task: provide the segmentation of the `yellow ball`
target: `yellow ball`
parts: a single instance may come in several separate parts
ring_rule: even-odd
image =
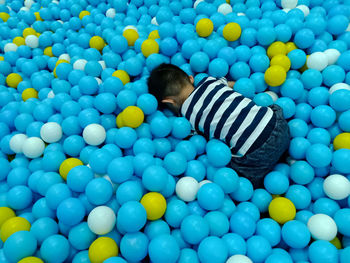
[[[37,21],[43,21],[43,20],[40,15],[39,12],[34,12],[34,14],[36,18]]]
[[[287,53],[288,53],[293,50],[296,49],[297,49],[297,47],[294,42],[287,42],[286,45]]]
[[[57,61],[55,65],[56,67],[60,64],[64,63],[68,63],[70,62],[64,59],[60,59],[58,60]]]
[[[79,19],[81,19],[85,16],[90,15],[90,12],[86,10],[84,10],[80,12],[79,15]]]
[[[124,127],[124,122],[122,112],[119,114],[118,115],[116,119],[116,123],[118,128],[120,128]]]
[[[348,149],[350,149],[350,133],[345,133],[347,132],[339,134],[334,138],[333,145],[334,150],[338,150],[343,148]]]
[[[157,42],[153,39],[147,39],[142,43],[141,48],[142,54],[146,57],[154,53],[159,53],[159,46]]]
[[[288,199],[284,197],[277,197],[270,202],[268,209],[270,217],[277,222],[281,224],[287,223],[286,222],[294,219],[296,214],[296,209],[293,203]]]
[[[25,45],[25,39],[23,37],[17,36],[19,37],[15,37],[13,40],[13,43],[17,45],[18,46]]]
[[[285,55],[287,53],[287,49],[286,44],[280,41],[276,41],[269,46],[267,50],[267,55],[268,55],[270,59],[275,56],[280,54]]]
[[[268,85],[273,87],[282,85],[284,82],[286,78],[286,74],[287,76],[285,69],[281,66],[277,65],[273,65],[268,68],[265,73],[264,76],[265,81]]]
[[[4,12],[0,12],[0,19],[4,20],[2,21],[5,22],[9,19],[10,15],[8,13]]]
[[[139,107],[135,106],[129,106],[123,110],[122,115],[123,126],[134,128],[136,128],[140,126],[143,123],[144,119],[144,114],[142,110]]]
[[[105,261],[107,259],[111,257],[114,257],[118,255],[118,247],[116,243],[112,238],[106,237],[99,237],[91,244],[88,251],[88,255],[91,262],[92,263],[101,263]]]
[[[0,61],[4,61],[4,57],[2,56],[0,56]]]
[[[17,262],[20,263],[44,263],[44,261],[39,258],[35,257],[28,257],[24,258]]]
[[[91,48],[94,48],[98,50],[101,51],[105,46],[106,45],[104,39],[99,36],[94,36],[90,39],[89,44]]]
[[[45,48],[43,54],[44,52],[44,55],[51,57],[53,57],[54,56],[52,52],[52,47],[50,46]]]
[[[148,220],[156,220],[160,218],[164,215],[167,206],[165,198],[159,193],[155,192],[149,192],[143,196],[140,202],[144,207],[146,211]]]
[[[70,170],[75,167],[81,165],[83,165],[83,162],[80,160],[76,158],[69,158],[65,160],[61,163],[61,164],[59,168],[59,173],[63,179],[67,180],[67,176]]]
[[[223,29],[223,36],[226,40],[231,41],[235,41],[241,36],[241,32],[242,32],[241,28],[239,24],[234,22],[229,22]]]
[[[342,245],[338,237],[335,237],[333,240],[329,241],[330,243],[334,245],[337,249],[341,249],[342,247]]]
[[[15,217],[16,215],[14,211],[10,208],[6,207],[0,207],[0,229],[2,225],[2,224],[9,219]]]
[[[126,29],[123,33],[123,35],[127,40],[129,46],[133,46],[135,42],[139,37],[139,36],[138,32],[134,29]]]
[[[148,37],[150,39],[156,39],[160,38],[158,30],[154,30],[152,31],[151,31]]]
[[[31,98],[38,98],[38,92],[33,88],[29,88],[25,89],[22,93],[22,97],[23,101],[25,101]]]
[[[3,242],[5,242],[9,236],[10,237],[13,233],[20,231],[29,231],[31,226],[29,222],[29,221],[24,218],[20,217],[11,217],[2,224],[0,231],[0,237]]]
[[[213,32],[214,26],[213,22],[209,19],[207,18],[203,18],[199,20],[196,25],[196,30],[197,34],[201,37],[208,37]]]
[[[287,55],[279,54],[273,57],[270,62],[270,66],[277,65],[282,66],[284,68],[286,72],[288,72],[291,66],[291,62]]]
[[[25,28],[22,33],[23,37],[25,38],[30,35],[36,35],[36,31],[32,28],[28,27],[29,28]]]
[[[6,78],[6,82],[9,87],[17,88],[18,84],[23,80],[21,76],[17,73],[13,73],[9,74]]]
[[[120,79],[124,85],[130,82],[130,78],[127,72],[123,70],[118,70],[114,72],[113,72],[112,76],[116,77]]]

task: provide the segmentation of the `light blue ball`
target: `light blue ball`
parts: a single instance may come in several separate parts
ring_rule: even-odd
[[[60,222],[68,226],[72,226],[77,224],[81,222],[84,217],[86,212],[84,207],[80,200],[76,198],[69,197],[61,202],[58,206],[57,209],[57,217]]]
[[[269,27],[262,27],[258,30],[257,35],[257,39],[260,44],[264,46],[267,46],[274,42],[276,39],[276,33],[274,29],[275,28]]]
[[[263,218],[257,222],[256,229],[256,234],[262,236],[267,239],[272,247],[273,247],[280,243],[281,239],[281,228],[279,224],[275,221],[269,218]]]
[[[4,244],[3,248],[3,252],[7,260],[14,262],[17,262],[22,259],[26,257],[31,256],[35,253],[37,246],[37,241],[35,237],[31,232],[27,231],[18,231],[13,234],[8,238]]]
[[[153,165],[146,168],[144,172],[143,171],[142,180],[143,185],[148,191],[157,192],[158,192],[164,189],[168,181],[168,174],[164,167],[158,166]]]
[[[264,179],[264,183],[265,189],[271,193],[272,194],[282,194],[286,192],[289,186],[289,178],[280,172],[276,171],[272,171],[266,175]]]
[[[76,192],[84,192],[87,184],[94,178],[94,175],[90,167],[84,166],[77,166],[72,168],[69,172],[67,176],[67,184],[69,188]]]
[[[179,118],[175,118],[172,123],[172,133],[171,131],[172,136],[173,136],[178,139],[183,139],[189,136],[191,131],[191,125],[189,121],[184,117],[177,117]]]
[[[165,221],[161,220],[156,220],[148,223],[147,224],[145,227],[144,232],[150,240],[151,240],[156,237],[165,234],[170,235],[170,228],[168,224]]]
[[[123,236],[120,243],[120,250],[124,258],[130,261],[139,261],[143,259],[147,256],[148,249],[148,245],[149,241],[147,237],[144,233],[140,232],[137,232],[133,233],[128,233]]]
[[[298,99],[302,96],[304,89],[304,87],[302,83],[299,79],[292,78],[288,78],[282,85],[281,88],[280,92],[281,91],[282,96],[288,97],[294,100]]]
[[[252,196],[254,191],[252,183],[247,178],[243,177],[239,177],[239,186],[237,190],[230,194],[231,197],[235,200],[240,202],[244,201],[248,201]]]
[[[71,156],[75,157],[79,155],[81,151],[84,147],[85,146],[85,142],[82,136],[76,135],[72,135],[64,139],[63,146],[64,153],[70,156]]]
[[[209,226],[209,235],[212,236],[222,237],[224,235],[229,232],[229,220],[225,214],[221,212],[217,211],[212,211],[207,213],[204,217],[204,219],[208,222]]]
[[[201,262],[225,262],[228,256],[228,249],[225,243],[222,239],[219,238],[214,236],[211,236],[206,238],[199,244],[198,251],[198,256]]]
[[[207,154],[210,164],[214,166],[215,167],[223,167],[227,165],[230,162],[232,154],[230,149],[227,145],[222,142],[218,140],[212,140],[207,144],[206,149]]]
[[[108,202],[112,196],[113,192],[113,188],[111,184],[107,179],[103,178],[96,178],[94,179],[93,179],[87,184],[85,189],[85,193],[89,202],[95,205],[102,205]]]
[[[241,94],[245,97],[252,99],[254,97],[255,93],[255,85],[253,81],[251,79],[247,78],[240,78],[235,82],[234,89],[237,92]]]
[[[339,204],[334,200],[325,197],[321,197],[315,201],[312,208],[312,212],[315,214],[321,213],[324,214],[331,216],[329,217],[334,217],[334,215],[340,208]]]
[[[171,263],[176,262],[180,255],[180,249],[178,243],[177,245],[176,239],[172,236],[170,235],[164,234],[156,237],[150,241],[148,249],[149,256],[151,261],[156,263],[157,262],[166,262],[164,261]]]
[[[345,132],[350,132],[350,123],[349,119],[350,115],[350,110],[348,110],[340,114],[339,118],[338,119],[338,123],[340,128]]]
[[[296,118],[288,122],[289,129],[291,137],[305,137],[308,133],[309,129],[307,124],[304,120]]]
[[[231,256],[237,254],[246,254],[246,245],[245,241],[239,234],[233,233],[226,233],[222,238],[223,242],[224,240],[228,248],[228,256]]]
[[[339,14],[332,17],[328,20],[327,27],[327,31],[332,34],[334,35],[338,35],[344,32],[346,29],[349,23],[349,20],[347,16]]]
[[[308,101],[311,106],[315,107],[320,105],[324,105],[328,104],[329,98],[329,91],[327,88],[323,87],[315,87],[311,89],[308,94]]]
[[[306,247],[309,243],[311,238],[311,235],[309,230],[307,226],[303,223],[299,221],[293,220],[291,220],[284,224],[282,228],[282,237],[284,241],[288,245],[293,248],[302,248]]]
[[[256,228],[256,224],[252,216],[249,214],[245,212],[239,211],[235,211],[232,215],[230,219],[230,230],[233,232],[238,234],[245,239],[246,239],[252,236],[255,232]]]
[[[311,201],[311,194],[309,190],[304,186],[300,185],[291,185],[286,193],[285,197],[291,200],[295,206],[297,210],[304,209],[305,209],[310,205]]]
[[[175,147],[175,151],[180,153],[184,155],[188,162],[189,161],[194,160],[196,156],[196,151],[195,147],[193,143],[189,141],[180,141]]]
[[[329,105],[336,111],[342,112],[350,109],[350,91],[348,90],[340,89],[342,90],[337,90],[330,95],[329,100]]]
[[[155,112],[156,112],[158,104],[157,100],[156,99],[153,95],[147,93],[139,96],[137,100],[137,106],[142,110],[145,115],[149,115]]]
[[[301,30],[297,31],[294,37],[294,42],[299,48],[304,49],[309,47],[313,44],[315,40],[315,36],[312,30],[308,29],[309,28],[305,28]]]
[[[326,261],[332,263],[334,262],[338,262],[338,258],[339,256],[338,251],[334,245],[327,241],[323,240],[316,240],[309,246],[309,250],[308,253],[310,261],[312,261],[317,262],[323,260],[328,260]]]
[[[268,206],[272,200],[272,196],[264,189],[256,189],[255,191],[254,189],[253,197],[252,195],[251,202],[257,207],[261,213],[266,212],[267,212],[268,208]]]
[[[223,204],[224,198],[224,192],[220,186],[214,183],[210,183],[202,186],[199,190],[197,194],[197,199],[199,204],[203,209],[210,210],[216,210],[220,208]]]
[[[206,168],[201,161],[195,160],[190,160],[187,165],[187,168],[184,175],[186,176],[190,176],[194,178],[198,181],[202,181],[204,179],[206,172]]]
[[[290,51],[287,55],[291,62],[291,69],[298,69],[302,67],[306,62],[306,55],[304,51],[300,49],[296,49],[291,51]]]
[[[313,166],[318,168],[323,167],[324,167],[330,164],[332,160],[332,152],[329,148],[329,147],[323,144],[317,143],[312,145],[307,149],[306,154],[306,160]]]
[[[21,185],[17,185],[8,190],[8,191],[6,195],[7,199],[7,203],[9,207],[15,210],[21,210],[28,207],[32,202],[33,196],[32,191],[27,186]]]
[[[266,93],[259,93],[254,96],[253,100],[258,106],[262,106],[267,107],[272,105],[273,103],[272,97]]]
[[[187,162],[186,158],[182,153],[176,152],[171,152],[167,154],[164,159],[164,166],[168,173],[172,175],[177,176],[185,172],[185,171],[187,167]]]
[[[47,191],[45,196],[48,207],[53,210],[56,210],[59,204],[64,200],[68,198],[72,197],[72,193],[70,189],[68,188],[67,184],[59,183],[51,186]]]
[[[350,172],[350,169],[348,165],[347,165],[350,160],[350,150],[348,149],[340,149],[336,151],[333,154],[332,164],[335,169],[341,173],[345,173],[346,174]]]
[[[303,185],[310,183],[313,180],[314,176],[314,170],[310,164],[304,161],[297,161],[291,165],[290,177],[295,183]]]
[[[118,212],[117,216],[118,228],[128,233],[132,232],[136,232],[143,228],[147,220],[147,214],[145,209],[142,205],[142,204],[136,201],[128,201],[121,206]]]
[[[307,69],[301,74],[301,78],[300,78],[304,85],[304,86],[306,89],[310,89],[314,87],[318,87],[321,86],[323,79],[321,72],[317,70],[313,69]]]
[[[349,224],[347,224],[347,220],[349,219],[350,215],[350,209],[348,208],[342,208],[344,209],[340,209],[335,213],[334,218],[334,220],[338,228],[339,233],[340,233],[346,236],[349,236],[350,230]]]
[[[335,112],[330,106],[326,105],[319,105],[313,109],[310,116],[311,120],[311,121],[316,127],[325,128],[329,128],[334,122],[336,118],[336,116]]]
[[[290,154],[292,158],[297,159],[297,160],[304,159],[306,155],[306,151],[310,146],[311,144],[309,140],[303,137],[296,137],[291,140],[289,148],[289,154]]]
[[[43,218],[39,218],[32,223],[30,231],[35,237],[39,244],[40,244],[47,238],[52,235],[54,235],[58,233],[58,225],[52,218],[46,217],[41,217]]]
[[[164,116],[157,116],[151,120],[150,125],[151,131],[154,136],[160,138],[165,137],[170,134],[171,130],[172,130],[172,126],[168,118]]]
[[[46,261],[62,261],[62,262],[68,258],[70,249],[70,245],[67,239],[62,235],[56,234],[57,235],[52,235],[45,239],[41,246],[40,250],[41,258]]]
[[[208,72],[210,76],[217,77],[224,77],[228,74],[229,70],[229,67],[227,62],[226,61],[226,60],[220,58],[216,58],[209,62]]]
[[[271,246],[268,240],[262,236],[256,235],[251,237],[247,240],[247,255],[251,260],[256,261],[263,261],[271,254],[272,250]]]
[[[283,110],[283,115],[285,119],[287,119],[291,117],[295,114],[296,108],[295,102],[290,98],[286,97],[281,97],[276,100],[275,104],[279,105]]]
[[[251,56],[249,60],[249,65],[253,72],[265,72],[269,66],[270,62],[268,57],[266,54],[262,54],[258,53]]]
[[[237,62],[231,66],[229,72],[229,73],[233,80],[237,80],[241,78],[246,77],[246,78],[250,76],[251,72],[250,68],[248,64],[244,62]]]
[[[209,63],[210,62],[209,57],[206,53],[201,51],[196,51],[190,58],[190,63],[191,69],[195,72],[204,72],[208,69]]]

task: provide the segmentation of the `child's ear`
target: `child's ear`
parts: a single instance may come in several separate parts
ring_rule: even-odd
[[[176,104],[174,100],[170,98],[166,98],[164,99],[160,102],[167,104],[175,105]]]
[[[191,75],[189,75],[189,77],[191,84],[194,84],[194,77]]]

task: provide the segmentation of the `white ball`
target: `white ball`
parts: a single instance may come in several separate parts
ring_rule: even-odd
[[[28,138],[27,135],[23,134],[17,134],[11,137],[9,144],[11,150],[16,153],[22,153],[23,145],[24,143],[27,139]]]
[[[23,6],[25,7],[21,7],[20,10],[21,11],[25,11],[25,12],[30,10],[28,9],[30,8]]]
[[[335,64],[339,57],[341,53],[336,49],[328,49],[323,52],[327,57],[328,61],[328,65],[332,65]]]
[[[296,8],[300,10],[304,13],[304,17],[307,17],[309,15],[310,11],[309,7],[305,5],[300,5],[296,7]]]
[[[116,10],[113,8],[109,8],[106,12],[106,17],[112,18],[113,19],[116,15]]]
[[[31,48],[35,48],[39,47],[39,40],[37,36],[33,35],[28,35],[25,39],[25,41],[26,45],[30,47]]]
[[[297,6],[298,0],[281,0],[281,4],[282,8],[286,8],[291,9],[295,8]]]
[[[102,80],[100,78],[96,77],[95,78],[97,82],[99,86],[100,85],[102,84]]]
[[[156,17],[153,17],[151,20],[151,24],[155,25],[159,25],[156,19]]]
[[[106,206],[100,206],[96,207],[90,212],[88,216],[87,221],[89,227],[92,232],[98,235],[104,235],[108,233],[114,228],[116,221],[116,216],[113,210],[110,208]]]
[[[55,96],[54,92],[52,90],[48,93],[47,98],[54,98]]]
[[[238,255],[234,255],[227,259],[226,263],[253,263],[253,261],[248,257],[244,255],[242,255],[236,254]]]
[[[309,218],[308,223],[307,221],[307,226],[313,238],[319,240],[323,240],[330,241],[334,239],[337,234],[337,226],[333,219],[329,216],[325,214],[315,214]]]
[[[343,89],[350,90],[350,85],[349,85],[345,83],[337,83],[333,85],[332,86],[329,90],[330,95],[331,94],[337,90]]]
[[[83,59],[80,59],[76,60],[73,64],[73,69],[75,69],[84,71],[86,63],[87,63],[87,60]]]
[[[105,141],[106,137],[106,132],[103,126],[99,124],[94,123],[86,126],[83,131],[83,137],[86,143],[90,145],[95,146],[99,145]]]
[[[196,0],[193,5],[193,8],[196,9],[196,7],[197,7],[199,3],[203,2],[205,0]]]
[[[103,61],[98,61],[98,62],[101,66],[103,70],[106,69],[107,66],[106,65],[105,61],[101,60]]]
[[[53,122],[47,122],[49,123],[45,123],[41,128],[40,133],[42,140],[48,143],[54,143],[59,141],[62,137],[62,128],[59,123]]]
[[[70,62],[70,58],[69,54],[61,54],[58,59],[59,60],[65,60],[69,62]]]
[[[0,4],[3,5],[7,4],[6,3],[6,0],[0,0]]]
[[[236,16],[246,16],[246,14],[241,12],[236,14],[238,15]]]
[[[24,141],[22,149],[24,155],[29,158],[36,158],[42,155],[44,151],[45,147],[45,143],[40,138],[36,137],[29,137],[31,138],[26,138],[28,139]]]
[[[282,12],[283,10],[286,14],[287,13],[292,9],[286,8],[282,9]]]
[[[328,57],[322,52],[314,52],[308,57],[307,62],[307,67],[310,69],[315,69],[319,71],[321,71],[327,67],[328,65]]]
[[[224,15],[231,13],[232,13],[232,9],[233,10],[231,5],[227,3],[224,3],[219,6],[217,11],[220,13],[222,13]]]
[[[275,92],[271,91],[266,91],[265,93],[269,95],[272,99],[274,102],[278,99],[278,96]]]
[[[176,193],[178,197],[182,200],[186,202],[190,202],[195,200],[199,187],[198,181],[192,177],[181,177],[176,184]]]
[[[350,194],[350,182],[345,176],[338,174],[334,174],[329,176],[324,180],[323,184],[323,188],[326,195],[332,199],[337,200],[341,200],[347,198]]]
[[[132,29],[138,32],[138,31],[136,27],[132,25],[127,25],[129,26],[125,26],[123,30],[123,32],[128,29]]]
[[[201,180],[203,181],[199,182],[199,188],[200,188],[204,185],[210,183],[212,183],[212,181],[208,180]]]
[[[34,3],[34,1],[32,0],[25,0],[24,3],[24,4],[27,8],[31,8],[31,7]]]
[[[18,46],[16,44],[12,43],[7,43],[6,45],[5,43],[4,49],[4,53],[12,51],[17,51]]]

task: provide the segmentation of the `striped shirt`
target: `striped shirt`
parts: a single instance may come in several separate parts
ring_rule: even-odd
[[[206,77],[200,81],[193,91],[185,101],[181,108],[181,114],[188,119],[195,130],[201,133],[209,139],[214,138],[219,139],[229,145],[234,156],[242,156],[261,146],[266,141],[275,125],[276,117],[271,108],[267,107],[257,106],[253,101],[234,91],[229,87],[226,78],[217,79],[212,77]]]

